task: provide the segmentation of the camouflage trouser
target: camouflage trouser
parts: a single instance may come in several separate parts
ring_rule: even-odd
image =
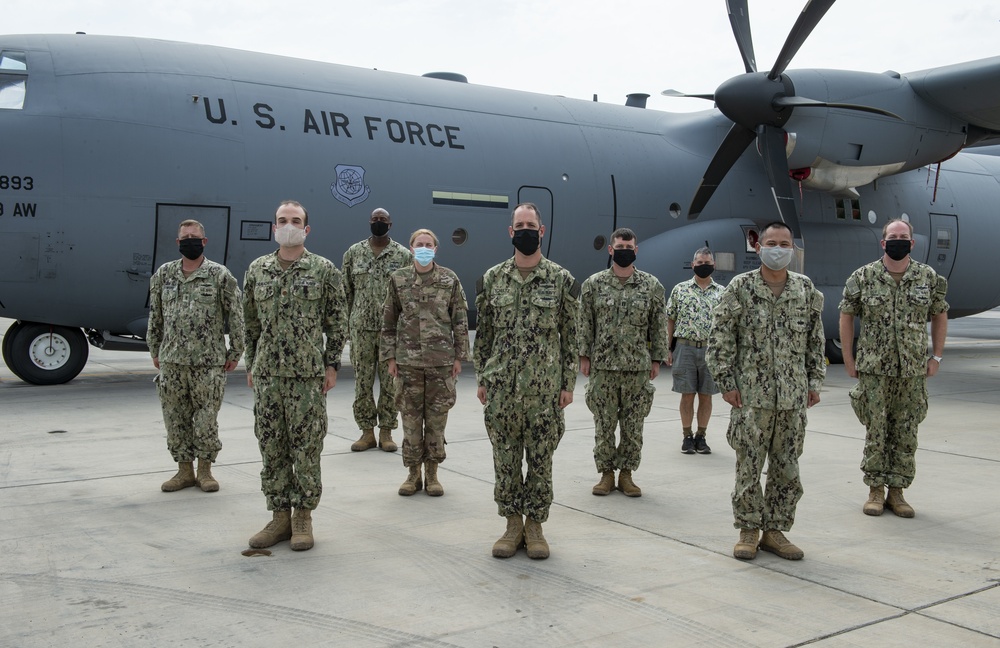
[[[905,377],[889,377],[863,373],[859,375],[859,382],[850,391],[851,402],[859,421],[866,426],[867,431],[861,468],[864,474],[864,483],[870,486],[910,487],[915,475],[915,454],[918,444],[918,426],[926,416],[928,404],[925,376]]]
[[[327,428],[326,396],[322,392],[323,378],[309,378],[305,379],[253,376],[255,431],[262,459],[261,489],[266,498],[268,510],[287,510],[291,508],[316,509],[322,492],[321,468],[320,460]]]
[[[396,429],[398,425],[393,380],[389,374],[387,362],[379,362],[380,331],[359,331],[351,330],[350,358],[356,374],[355,383],[355,398],[353,406],[354,418],[360,430],[377,428]],[[376,372],[380,383],[377,410],[374,395],[374,384]]]
[[[197,458],[215,462],[218,453],[222,447],[218,434],[217,416],[221,406],[226,384],[226,373],[223,366],[188,366],[162,362],[157,380],[157,389],[162,408],[167,437],[168,450],[176,462],[190,462]]]
[[[451,376],[452,366],[420,368],[398,365],[399,375],[395,383],[396,404],[401,414],[404,435],[402,443],[402,464],[407,467],[418,466],[427,461],[441,464],[446,458],[445,443],[445,430],[449,410],[455,405],[456,399],[455,379]]]
[[[640,465],[643,440],[643,423],[651,408],[655,387],[649,379],[649,371],[615,371],[591,370],[590,377],[585,389],[587,406],[594,415],[595,427],[595,439],[594,456],[597,471],[601,473],[616,470],[636,471]],[[620,426],[620,443],[615,447],[615,429]]]
[[[736,528],[789,531],[794,523],[796,505],[803,493],[797,458],[802,455],[807,417],[805,408],[793,410],[772,410],[745,406],[741,408],[732,408],[727,436],[728,443],[736,451],[736,475],[732,503]],[[765,458],[768,465],[765,492],[761,491],[760,480]]]
[[[564,411],[558,408],[558,396],[515,398],[507,393],[489,393],[484,411],[485,425],[492,444],[495,470],[495,483],[494,496],[500,516],[526,515],[541,523],[546,522],[553,497],[552,474],[552,458],[565,430]],[[522,459],[526,459],[527,473],[522,475]]]

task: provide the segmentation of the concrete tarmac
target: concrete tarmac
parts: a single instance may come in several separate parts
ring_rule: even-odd
[[[653,410],[646,422],[643,464],[634,475],[643,497],[594,497],[593,420],[584,403],[584,377],[566,414],[567,432],[554,458],[555,501],[545,531],[553,555],[548,560],[494,559],[489,549],[505,528],[493,501],[493,466],[471,365],[463,371],[448,428],[448,460],[439,468],[444,497],[399,497],[396,491],[406,474],[399,453],[349,451],[358,434],[352,419],[353,371],[347,364],[328,400],[330,424],[323,455],[324,495],[314,517],[316,548],[297,553],[281,542],[270,556],[244,557],[248,538],[270,520],[259,485],[260,458],[253,432],[252,398],[242,367],[231,374],[219,420],[223,448],[214,471],[222,490],[162,493],[159,485],[173,474],[148,354],[94,351],[82,376],[66,385],[37,388],[0,369],[0,647],[454,646],[473,647],[739,646],[1000,646],[1000,434],[1000,312],[952,321],[941,374],[929,381],[930,413],[920,429],[917,479],[905,493],[918,514],[912,519],[861,514],[868,491],[859,470],[864,434],[848,403],[849,379],[841,366],[830,366],[820,404],[811,409],[801,469],[805,491],[790,539],[805,551],[804,561],[789,562],[762,551],[753,562],[735,560],[731,502],[735,455],[724,440],[729,408],[717,397],[709,434],[712,455],[683,455],[677,406],[668,371],[659,376]]]

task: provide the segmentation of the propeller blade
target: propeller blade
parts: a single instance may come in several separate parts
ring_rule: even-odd
[[[880,108],[855,104],[823,102],[802,97],[794,96],[778,96],[772,101],[772,105],[776,108],[793,107],[822,107],[839,108],[871,113],[878,114],[896,119],[902,121],[902,118],[894,113]]]
[[[705,99],[714,101],[714,94],[691,94],[685,93],[672,89],[668,89],[661,92],[662,97],[663,96],[678,98],[694,98]]]
[[[790,227],[797,242],[801,241],[802,237],[799,221],[789,176],[789,170],[787,162],[784,133],[782,129],[765,125],[758,128],[757,135],[758,149],[762,157],[781,220]]]
[[[727,7],[732,28],[747,73],[757,72],[753,42],[749,19],[748,0],[727,0]]]
[[[689,209],[688,218],[693,219],[697,218],[731,168],[747,148],[755,139],[757,135],[754,131],[734,123],[709,165],[700,183]]]
[[[793,26],[772,68],[768,74],[768,78],[773,80],[782,74],[807,38],[836,0],[809,0]]]

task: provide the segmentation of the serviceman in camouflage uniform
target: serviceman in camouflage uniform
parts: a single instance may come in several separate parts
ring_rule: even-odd
[[[388,371],[396,380],[395,393],[403,424],[402,459],[410,473],[399,489],[399,495],[410,496],[422,488],[421,464],[425,467],[427,495],[442,496],[444,491],[437,477],[437,465],[445,460],[445,429],[449,411],[456,402],[456,379],[462,368],[461,362],[469,360],[469,340],[466,297],[457,275],[434,261],[439,239],[428,229],[419,229],[410,236],[410,247],[415,259],[412,266],[400,269],[391,275],[384,311],[380,360],[388,363]]]
[[[563,409],[572,402],[578,367],[579,344],[578,327],[580,285],[567,270],[541,256],[540,243],[545,231],[537,206],[524,202],[515,208],[509,233],[516,251],[513,257],[489,269],[477,283],[477,331],[473,348],[479,399],[484,405],[485,425],[492,444],[496,479],[494,492],[499,514],[507,519],[506,533],[493,545],[493,557],[510,558],[524,542],[530,559],[547,559],[550,550],[540,525],[546,522],[553,497],[552,457],[566,428]],[[527,461],[527,474],[522,476],[522,459]]]
[[[712,322],[712,315],[724,289],[710,277],[715,268],[714,256],[709,248],[703,247],[695,252],[692,263],[694,278],[674,285],[667,303],[667,320],[668,334],[675,343],[673,354],[668,356],[666,362],[672,369],[673,391],[681,394],[679,409],[683,438],[681,452],[687,454],[710,454],[711,450],[706,441],[707,426],[712,413],[712,395],[720,393],[705,362],[705,353]],[[691,430],[695,414],[694,402],[696,393],[698,397],[697,417],[698,429],[696,434]]]
[[[387,236],[392,224],[390,214],[385,209],[377,208],[371,213],[370,226],[372,236],[351,246],[344,255],[342,267],[344,275],[349,316],[350,358],[356,374],[355,383],[354,418],[361,431],[361,437],[351,445],[351,451],[363,451],[379,446],[384,452],[395,452],[397,448],[391,433],[397,426],[397,408],[395,404],[394,383],[387,370],[387,362],[380,360],[379,348],[383,313],[390,274],[411,264],[412,256],[409,250]],[[374,393],[374,383],[377,372],[380,384],[377,408]],[[373,432],[377,424],[380,430],[377,442]]]
[[[171,492],[197,485],[205,492],[216,492],[220,487],[210,470],[222,446],[218,434],[217,416],[221,406],[226,384],[226,373],[235,369],[243,352],[244,338],[240,293],[236,280],[226,267],[205,258],[204,249],[208,241],[202,224],[191,219],[180,223],[177,241],[182,258],[162,265],[151,279],[147,342],[154,366],[160,370],[157,386],[167,432],[167,447],[178,467],[178,472],[161,486],[162,491]],[[230,331],[228,351],[224,334],[227,320]],[[195,457],[198,461],[197,476],[192,468]]]
[[[273,512],[273,520],[249,540],[250,547],[264,548],[290,538],[292,550],[307,550],[314,545],[311,514],[320,501],[322,486],[320,459],[327,428],[326,393],[335,386],[345,337],[346,305],[342,276],[331,261],[305,250],[304,241],[310,230],[306,209],[296,201],[283,201],[276,211],[274,233],[279,249],[252,262],[244,279],[244,314],[247,337],[246,360],[248,385],[254,389],[255,430],[262,458],[261,482],[268,509]]]
[[[608,250],[614,263],[610,269],[593,274],[584,282],[581,293],[580,362],[582,373],[589,378],[586,388],[586,404],[594,415],[595,427],[594,459],[601,479],[592,489],[593,495],[606,496],[615,488],[615,471],[620,470],[617,487],[628,497],[640,497],[641,489],[633,482],[632,473],[639,468],[643,438],[643,423],[651,408],[655,389],[652,382],[659,374],[660,364],[669,354],[666,329],[664,288],[654,276],[636,269],[637,237],[631,229],[621,227],[613,233]],[[620,426],[620,441],[616,447],[615,428]]]
[[[757,270],[737,275],[724,292],[715,312],[706,359],[725,402],[732,405],[727,440],[736,453],[736,477],[732,500],[736,528],[742,529],[733,555],[740,560],[756,557],[760,529],[759,548],[790,560],[802,559],[804,553],[783,536],[793,525],[796,505],[803,493],[797,461],[803,450],[807,408],[817,403],[825,374],[824,339],[822,320],[823,297],[808,277],[786,270],[795,253],[791,229],[780,221],[765,226],[756,247],[763,265]],[[765,492],[761,491],[760,478],[766,458],[768,467]]]
[[[843,358],[848,375],[860,380],[850,393],[851,402],[859,420],[867,429],[861,469],[871,492],[862,510],[866,515],[879,516],[887,506],[899,517],[910,518],[916,514],[901,492],[910,486],[915,476],[915,456],[919,423],[926,417],[928,403],[926,379],[936,374],[940,366],[947,330],[947,280],[928,266],[912,259],[913,229],[909,222],[897,219],[888,222],[883,229],[883,258],[856,270],[848,279],[840,306],[840,338],[843,342]],[[852,346],[855,316],[860,317],[862,327],[855,361]],[[928,358],[926,323],[930,320],[932,349]]]

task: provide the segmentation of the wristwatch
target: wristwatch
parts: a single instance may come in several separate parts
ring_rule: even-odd
[[[934,360],[940,364],[942,362],[943,358],[942,356],[931,355],[930,358]]]

